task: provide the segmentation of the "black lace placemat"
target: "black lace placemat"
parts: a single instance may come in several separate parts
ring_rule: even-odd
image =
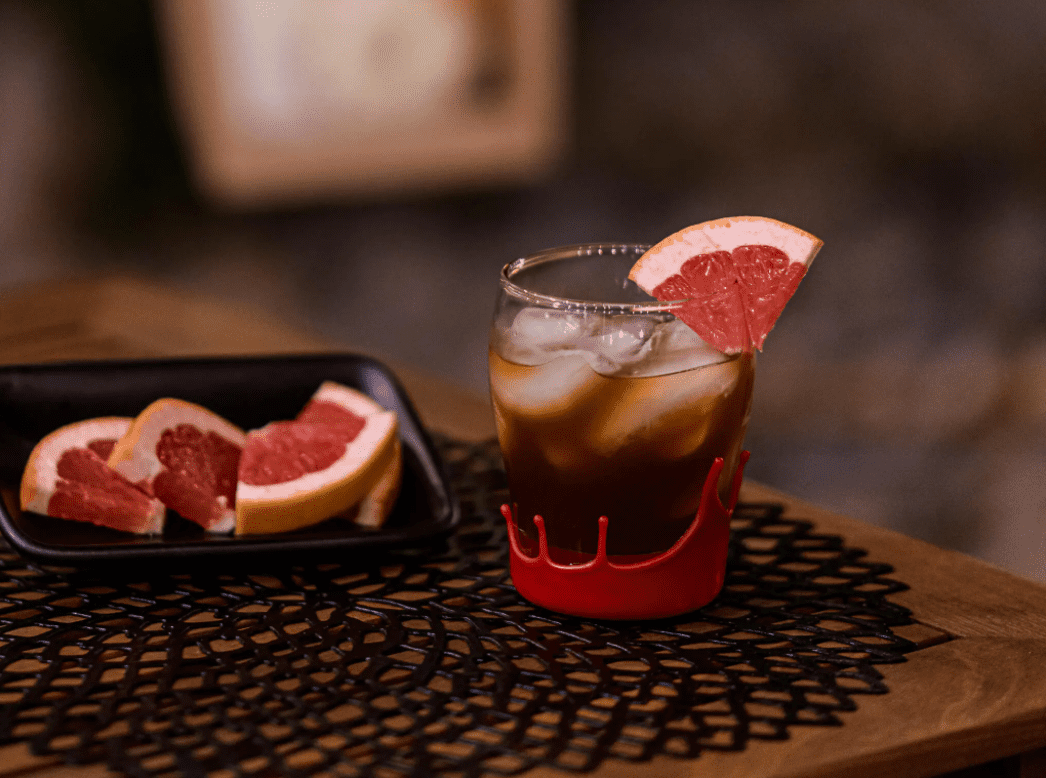
[[[839,537],[817,534],[808,522],[783,517],[777,504],[742,504],[735,510],[726,588],[713,604],[686,616],[653,622],[611,623],[557,616],[521,600],[507,579],[506,529],[497,509],[506,496],[497,445],[438,441],[462,502],[464,522],[443,548],[399,551],[382,558],[251,570],[209,570],[135,577],[36,568],[5,550],[0,563],[0,740],[28,741],[36,754],[61,754],[68,763],[98,762],[132,776],[468,776],[513,774],[543,763],[583,772],[609,759],[645,760],[658,753],[695,757],[705,750],[742,750],[750,739],[784,739],[793,726],[839,724],[838,712],[855,709],[854,696],[887,692],[876,664],[901,662],[914,645],[891,630],[911,622],[910,613],[887,598],[907,587],[889,578],[890,566],[869,562]]]

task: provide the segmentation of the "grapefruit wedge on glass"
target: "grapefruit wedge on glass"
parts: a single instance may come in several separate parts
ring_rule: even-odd
[[[104,417],[78,422],[64,426],[47,435],[33,449],[23,474],[20,493],[21,509],[64,519],[86,522],[126,532],[145,535],[162,533],[166,509],[161,501],[150,496],[141,489],[107,466],[106,460],[117,441],[130,429],[133,419],[125,417]]]
[[[151,403],[134,420],[127,432],[116,443],[108,459],[109,466],[180,515],[213,533],[230,532],[236,523],[234,506],[239,460],[246,436],[243,430],[204,407],[180,399],[164,398]]]
[[[639,287],[662,302],[680,301],[680,307],[672,312],[712,346],[727,354],[761,349],[765,339],[798,286],[822,244],[821,240],[803,230],[771,218],[743,216],[717,219],[689,227],[673,234],[648,250],[634,265],[629,276]]]
[[[397,417],[364,394],[331,381],[323,383],[294,421],[277,421],[249,433],[240,464],[236,501],[236,535],[285,532],[306,527],[336,516],[354,513],[373,525],[379,525],[391,507],[400,477]]]

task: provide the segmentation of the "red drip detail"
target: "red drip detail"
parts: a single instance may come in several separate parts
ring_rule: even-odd
[[[594,558],[580,565],[561,565],[551,560],[542,516],[534,516],[539,548],[537,557],[526,556],[519,545],[514,509],[506,504],[500,507],[509,529],[511,577],[518,592],[529,601],[556,612],[587,617],[614,619],[643,619],[667,617],[689,612],[705,605],[717,596],[723,585],[729,537],[729,521],[739,495],[743,472],[750,452],[744,451],[733,479],[728,506],[724,506],[718,497],[717,484],[724,465],[722,457],[716,459],[706,478],[697,515],[685,533],[670,549],[659,555],[636,563],[616,564],[609,559],[605,548],[609,518],[600,516],[597,552]]]

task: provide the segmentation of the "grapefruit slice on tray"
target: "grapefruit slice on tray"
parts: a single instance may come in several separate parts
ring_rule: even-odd
[[[353,522],[358,525],[370,529],[379,529],[391,513],[399,494],[402,478],[402,456],[400,443],[397,438],[394,442],[395,450],[391,461],[377,483],[358,505],[342,513],[340,517]]]
[[[235,524],[234,505],[239,461],[246,436],[243,430],[203,407],[183,400],[164,398],[152,403],[143,410],[113,448],[108,460],[109,466],[183,517],[214,533],[230,532]]]
[[[802,230],[771,218],[742,216],[713,220],[689,227],[670,236],[648,250],[634,265],[628,277],[661,302],[684,301],[673,313],[712,346],[728,354],[759,349],[801,281],[813,259],[823,244],[821,240]]]
[[[21,509],[64,519],[86,522],[113,529],[138,534],[160,534],[164,527],[165,507],[161,501],[152,497],[106,465],[106,460],[117,441],[131,428],[133,419],[124,417],[103,417],[74,423],[55,430],[40,441],[33,450],[23,474],[20,495]]]
[[[277,421],[249,433],[241,460],[236,498],[236,534],[276,533],[299,529],[339,515],[355,513],[356,523],[382,524],[398,490],[401,469],[396,416],[365,395],[329,380],[323,383],[294,421]]]

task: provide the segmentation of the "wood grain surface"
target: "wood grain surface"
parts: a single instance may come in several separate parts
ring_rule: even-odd
[[[858,710],[840,715],[842,727],[795,728],[786,742],[753,742],[742,752],[708,753],[695,760],[660,758],[643,765],[611,761],[596,771],[598,776],[710,776],[847,777],[884,776],[978,775],[1046,776],[1046,588],[967,556],[823,510],[761,485],[745,482],[742,500],[783,502],[787,515],[814,522],[818,532],[842,535],[849,545],[866,549],[870,560],[889,563],[910,589],[891,598],[911,609],[918,622],[907,635],[923,646],[903,664],[882,667],[889,694],[857,698]],[[85,280],[5,292],[0,307],[0,364],[76,359],[341,351],[353,351],[352,344],[331,344],[316,335],[293,330],[248,307],[155,287],[130,277]],[[403,365],[384,360],[398,374],[430,428],[476,441],[494,434],[488,401]],[[31,755],[24,744],[0,747],[0,776],[107,776],[98,766],[72,767]],[[527,774],[536,777],[564,774],[544,767]],[[971,767],[988,763],[979,773]]]

